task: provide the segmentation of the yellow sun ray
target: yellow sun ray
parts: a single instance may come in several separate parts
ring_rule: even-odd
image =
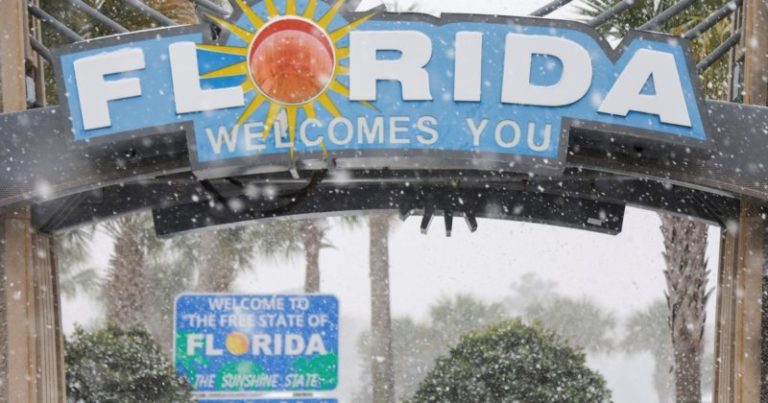
[[[350,92],[348,88],[338,81],[334,79],[329,86],[329,89],[346,97],[349,97]]]
[[[334,79],[329,86],[329,89],[345,97],[349,97],[350,91],[346,86],[337,80]],[[367,101],[357,101],[371,110],[380,111],[376,107]]]
[[[327,92],[319,96],[317,100],[325,109],[335,117],[339,117],[342,115],[333,101],[330,97]]]
[[[276,17],[274,16],[279,16],[279,12],[273,0],[265,0],[264,2],[266,7],[267,15],[271,18]]]
[[[348,76],[349,74],[349,67],[347,66],[341,65],[337,65],[336,68],[336,75],[343,76]]]
[[[266,97],[262,94],[257,94],[254,98],[243,112],[238,119],[237,124],[240,125],[244,123],[266,100]]]
[[[230,77],[232,76],[247,75],[248,73],[248,69],[247,62],[239,62],[232,65],[224,67],[220,69],[209,72],[200,77],[204,79],[211,78]]]
[[[287,115],[287,121],[289,132],[289,140],[291,145],[290,152],[290,156],[292,160],[295,155],[295,147],[296,127],[297,119],[298,107],[294,105],[286,107]]]
[[[242,88],[244,93],[246,93],[250,91],[255,90],[255,86],[252,80],[249,79],[245,79],[241,85]]]
[[[317,4],[317,0],[309,0],[308,4],[307,5],[303,14],[303,17],[310,19],[314,19],[314,15],[316,8]]]
[[[304,109],[306,116],[307,114],[307,119],[314,119],[316,116],[314,105],[314,102],[310,102],[303,105],[302,104],[303,111]]]
[[[376,14],[372,13],[365,16],[340,28],[333,32],[329,34],[330,37],[333,43],[336,43],[350,32],[368,20]]]
[[[220,18],[214,15],[208,14],[208,17],[222,27],[234,34],[247,43],[249,43],[255,34],[227,21]]]
[[[265,123],[264,126],[264,130],[262,136],[265,140],[267,138],[279,114],[282,109],[282,106],[274,102],[270,102]]]
[[[239,7],[243,12],[251,23],[257,29],[264,25],[264,21],[253,11],[251,7],[246,4],[245,0],[236,0],[236,2]]]
[[[288,15],[297,15],[296,6],[295,0],[287,0],[286,3],[286,10],[285,14]]]
[[[335,54],[336,52],[336,57],[339,61],[340,60],[348,58],[350,53],[350,49],[348,47],[346,48],[337,48]]]
[[[322,27],[327,29],[329,25],[338,13],[345,2],[345,0],[337,0],[332,7],[317,23]]]
[[[208,51],[225,54],[244,56],[247,56],[248,49],[245,47],[223,46],[217,45],[213,45],[199,44],[197,47],[202,50]]]
[[[254,96],[237,120],[237,124],[243,124],[265,105],[267,107],[262,136],[266,140],[275,127],[279,128],[279,136],[283,132],[281,115],[285,110],[288,136],[291,145],[290,154],[292,160],[296,153],[295,146],[299,111],[303,110],[307,119],[316,119],[319,108],[326,110],[334,117],[340,117],[341,113],[331,95],[331,90],[343,97],[349,97],[351,90],[342,82],[336,79],[340,76],[350,76],[350,67],[341,63],[350,57],[349,47],[335,48],[336,44],[350,33],[376,14],[372,13],[328,33],[328,28],[341,11],[347,0],[336,0],[324,14],[315,23],[325,30],[335,49],[336,63],[334,74],[327,89],[313,100],[297,105],[288,105],[272,100],[258,90],[258,86],[250,79],[245,79],[240,85],[244,92],[255,92]],[[254,32],[213,15],[209,16],[211,20],[249,44],[262,27],[269,21],[281,14],[274,0],[263,0],[267,18],[256,13],[248,4],[248,0],[236,0],[235,3],[255,28]],[[200,77],[204,78],[230,77],[249,74],[248,61],[243,61],[206,73]],[[307,0],[306,6],[301,14],[297,13],[297,0],[285,0],[285,15],[299,15],[314,21],[319,0]],[[218,53],[248,57],[248,47],[209,45],[198,45],[199,49]],[[329,157],[325,143],[320,143],[324,156]],[[360,102],[367,107],[377,110],[370,102]]]
[[[320,141],[320,146],[325,160],[330,160],[329,155],[326,144],[325,143],[323,138],[321,138]]]

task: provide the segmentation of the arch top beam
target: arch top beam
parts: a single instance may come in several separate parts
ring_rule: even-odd
[[[0,115],[0,133],[10,133],[0,138],[0,208],[8,209],[22,204],[37,203],[120,184],[140,183],[175,174],[192,175],[185,134],[159,128],[154,142],[138,139],[124,139],[122,143],[106,143],[85,147],[75,144],[61,128],[61,112],[57,106],[19,113]],[[619,174],[640,179],[648,179],[732,197],[747,196],[768,201],[768,168],[763,160],[768,148],[768,139],[764,134],[768,124],[768,108],[709,101],[706,105],[710,121],[715,129],[714,144],[711,153],[703,155],[669,154],[660,159],[654,154],[647,158],[643,153],[643,143],[617,144],[599,132],[579,131],[571,136],[566,166]],[[446,173],[439,171],[404,171],[393,178],[389,170],[368,172],[366,179],[374,182],[380,179],[405,183],[416,179],[445,178]],[[263,174],[264,178],[281,178],[286,174]],[[465,169],[469,172],[482,172],[482,169]],[[487,171],[494,174],[498,169]],[[458,171],[453,171],[460,180]]]

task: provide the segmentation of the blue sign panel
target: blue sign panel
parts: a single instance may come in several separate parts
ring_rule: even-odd
[[[338,300],[332,296],[310,295],[246,295],[224,294],[185,294],[177,298],[175,309],[175,332],[174,361],[179,375],[188,377],[196,392],[315,391],[335,390],[338,378]]]
[[[145,37],[126,35],[119,39],[68,49],[59,56],[60,72],[76,140],[85,140],[136,132],[159,126],[188,131],[193,167],[199,170],[224,166],[272,167],[288,160],[346,159],[361,166],[372,166],[360,157],[378,158],[378,165],[420,167],[428,156],[441,155],[444,161],[490,161],[509,165],[563,160],[570,128],[575,127],[696,146],[708,141],[697,80],[687,47],[681,40],[648,33],[631,33],[615,51],[595,30],[583,24],[524,18],[445,15],[439,20],[425,17],[403,20],[340,12],[343,2],[291,1],[234,1],[235,11],[227,20],[212,17],[224,30],[223,40],[212,42],[190,27],[161,31]]]

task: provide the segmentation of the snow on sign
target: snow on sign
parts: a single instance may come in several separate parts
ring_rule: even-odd
[[[249,295],[227,294],[184,294],[177,298],[175,306],[175,334],[174,361],[178,373],[188,378],[197,392],[317,391],[335,390],[338,377],[338,301],[334,296],[318,295]]]
[[[115,136],[158,135],[158,128],[187,131],[192,167],[200,174],[238,168],[250,172],[279,169],[286,160],[301,160],[309,167],[330,158],[345,166],[453,167],[484,160],[509,166],[528,161],[539,165],[564,159],[570,127],[611,134],[704,147],[707,137],[699,86],[687,44],[682,39],[634,31],[615,49],[591,27],[580,23],[532,18],[444,14],[439,20],[428,16],[389,14],[381,10],[366,14],[347,12],[342,1],[233,0],[234,11],[228,18],[209,17],[223,28],[223,35],[212,41],[208,27],[179,27],[114,37],[66,47],[56,55],[63,104],[68,110],[76,141]]]

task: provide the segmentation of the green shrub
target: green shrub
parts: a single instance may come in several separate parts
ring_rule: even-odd
[[[157,344],[145,329],[124,329],[110,324],[106,328],[89,332],[79,328],[65,341],[66,383],[69,402],[118,402],[122,403],[143,402],[182,402],[191,401],[191,387],[185,378],[177,377],[174,369]]]
[[[528,326],[516,319],[464,336],[456,347],[452,349],[448,357],[439,358],[434,368],[420,385],[412,401],[417,402],[524,402],[528,403],[575,402],[601,402],[610,401],[610,393],[602,376],[586,367],[584,354],[569,347],[567,343],[550,332],[537,327]]]

